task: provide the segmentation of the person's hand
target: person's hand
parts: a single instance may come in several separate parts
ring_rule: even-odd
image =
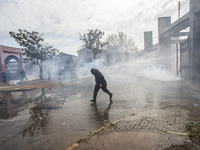
[[[100,87],[102,87],[102,84],[100,84]]]

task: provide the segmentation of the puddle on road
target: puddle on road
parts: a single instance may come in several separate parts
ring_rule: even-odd
[[[105,124],[110,122],[109,113],[110,110],[113,103],[113,101],[110,101],[110,102],[107,107],[107,108],[104,109],[103,112],[99,112],[99,110],[97,106],[97,104],[93,103],[91,105],[92,110],[93,108],[94,114],[93,116],[92,114],[90,120],[97,123],[98,126],[101,127],[107,125]]]
[[[65,148],[65,143],[69,135],[62,131],[67,131],[66,125],[68,119],[71,123],[72,116],[68,117],[69,115],[63,107],[66,106],[67,100],[71,97],[80,93],[80,87],[77,85],[70,85],[72,86],[60,87],[56,88],[38,89],[31,91],[7,92],[0,93],[2,97],[0,100],[0,123],[1,133],[0,138],[3,139],[0,143],[0,149],[26,149],[31,143],[34,148],[34,145],[42,149],[44,145],[55,148],[56,150],[55,144],[48,144],[48,141],[55,141],[58,139],[57,143],[61,142],[58,147],[62,150],[64,146]],[[71,138],[74,143],[75,140],[71,133]],[[45,141],[40,142],[41,137]]]
[[[19,115],[21,111],[28,109],[30,113],[31,114],[35,112],[36,111],[51,110],[55,110],[61,108],[70,96],[80,93],[80,89],[78,85],[72,85],[70,86],[64,87],[50,88],[42,89],[38,89],[30,91],[9,92],[1,92],[0,95],[0,119],[4,119],[4,120],[13,118]],[[41,118],[43,116],[38,115],[38,118]]]
[[[31,114],[35,114],[35,111],[52,109],[56,109],[60,108],[65,101],[64,99],[60,98],[60,99],[55,95],[51,92],[51,89],[46,89],[48,90],[43,89],[41,90],[30,91],[14,92],[8,92],[2,93],[2,97],[0,107],[0,119],[10,119],[14,117],[19,115],[20,112],[26,109],[29,109],[30,113]],[[42,118],[42,114],[38,113],[38,118]]]
[[[24,145],[25,147],[30,145],[30,140],[33,144],[32,147],[40,145],[49,147],[54,148],[55,143],[59,143],[61,149],[67,147],[66,144],[73,144],[77,139],[77,137],[85,136],[90,132],[98,129],[108,123],[133,113],[137,113],[137,110],[154,108],[156,106],[161,106],[191,102],[190,103],[196,104],[195,108],[199,109],[199,93],[187,92],[184,90],[177,88],[175,90],[165,86],[164,90],[157,87],[158,83],[152,87],[144,87],[142,83],[138,84],[137,87],[123,83],[123,86],[119,86],[116,88],[112,87],[112,92],[114,93],[113,104],[109,103],[109,100],[106,94],[99,92],[98,97],[97,104],[91,106],[90,100],[93,93],[93,84],[89,85],[87,84],[75,85],[50,89],[39,89],[31,91],[27,91],[2,93],[0,96],[0,126],[3,132],[0,136],[0,138],[4,138],[4,141],[0,143],[5,149],[8,148],[12,149],[18,146]],[[199,111],[197,114],[194,109],[185,108],[183,111],[185,111],[184,115],[189,118],[193,118],[198,119]],[[20,141],[22,145],[16,144],[10,147],[11,143]],[[20,134],[15,136],[15,132]],[[39,139],[44,139],[42,143]],[[5,145],[1,143],[7,143]],[[50,145],[48,141],[50,141]]]

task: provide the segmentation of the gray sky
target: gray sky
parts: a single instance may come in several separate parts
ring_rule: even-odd
[[[20,29],[30,31],[37,31],[40,33],[45,33],[43,37],[47,43],[57,48],[61,51],[70,54],[77,55],[77,50],[82,43],[79,39],[78,33],[84,33],[88,30],[93,29],[98,29],[105,32],[104,39],[109,34],[117,33],[118,31],[122,31],[135,41],[140,50],[144,48],[143,38],[144,31],[153,31],[154,43],[157,43],[157,21],[158,17],[172,16],[172,22],[176,21],[178,17],[178,0],[0,0],[0,45],[15,47],[19,47],[18,43],[14,41],[14,39],[9,36],[9,31],[17,32]],[[181,16],[188,12],[188,4],[181,7]]]

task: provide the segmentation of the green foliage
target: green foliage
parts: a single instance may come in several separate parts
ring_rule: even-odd
[[[54,46],[50,46],[44,43],[44,38],[43,40],[42,35],[35,31],[29,32],[28,31],[19,29],[19,32],[17,33],[10,31],[9,33],[11,38],[12,36],[18,44],[23,47],[22,49],[23,53],[21,53],[27,57],[24,60],[25,62],[30,61],[32,61],[32,64],[36,64],[39,65],[40,69],[40,79],[43,79],[43,68],[42,64],[44,61],[53,57],[60,52],[55,48],[52,47]]]
[[[108,42],[101,42],[100,40],[104,34],[105,33],[97,29],[94,30],[92,28],[90,31],[89,29],[87,33],[82,35],[80,34],[79,33],[80,39],[81,41],[82,39],[83,43],[82,47],[92,50],[94,56],[94,60],[96,55],[96,54],[101,53],[103,49],[107,44],[108,46]]]
[[[192,130],[194,126],[189,124],[186,124],[186,130]]]
[[[80,143],[82,141],[81,137],[77,142],[76,140],[76,143]]]
[[[197,130],[197,133],[200,134],[200,130]]]
[[[186,123],[186,127],[185,125],[188,135],[188,136],[192,143],[200,143],[200,124],[198,123],[188,123],[187,125]]]
[[[10,31],[9,33],[11,38],[12,36],[18,44],[19,42],[19,45],[23,47],[23,49],[22,47],[23,52],[22,54],[27,56],[27,58],[32,59],[36,59],[42,61],[47,60],[45,59],[51,58],[56,55],[56,54],[60,52],[55,48],[52,47],[54,46],[50,46],[48,45],[43,43],[44,39],[43,39],[41,34],[38,33],[40,32],[31,31],[33,32],[27,32],[29,31],[18,29],[19,32],[17,33]],[[38,60],[37,63],[39,63]]]
[[[197,137],[196,134],[192,133],[191,132],[188,136],[192,138],[195,137]]]
[[[138,51],[138,49],[136,45],[135,44],[135,43],[132,38],[128,38],[128,37],[125,33],[121,31],[121,32],[116,33],[118,34],[114,34],[108,35],[107,39],[106,37],[106,42],[109,43],[108,51],[109,50],[113,52],[130,52],[132,54]]]

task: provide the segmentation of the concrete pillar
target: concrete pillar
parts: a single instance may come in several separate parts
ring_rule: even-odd
[[[153,45],[153,40],[152,31],[147,31],[145,32],[144,33],[144,49],[147,50]]]
[[[158,37],[159,47],[159,51],[163,53],[163,52],[167,52],[170,51],[171,47],[171,37],[163,38],[161,34],[164,29],[170,25],[171,25],[171,17],[159,17],[158,20]]]
[[[192,79],[196,79],[200,80],[200,0],[190,0],[190,17],[189,15],[190,23],[190,36],[191,46],[190,44],[191,50],[191,77]]]

